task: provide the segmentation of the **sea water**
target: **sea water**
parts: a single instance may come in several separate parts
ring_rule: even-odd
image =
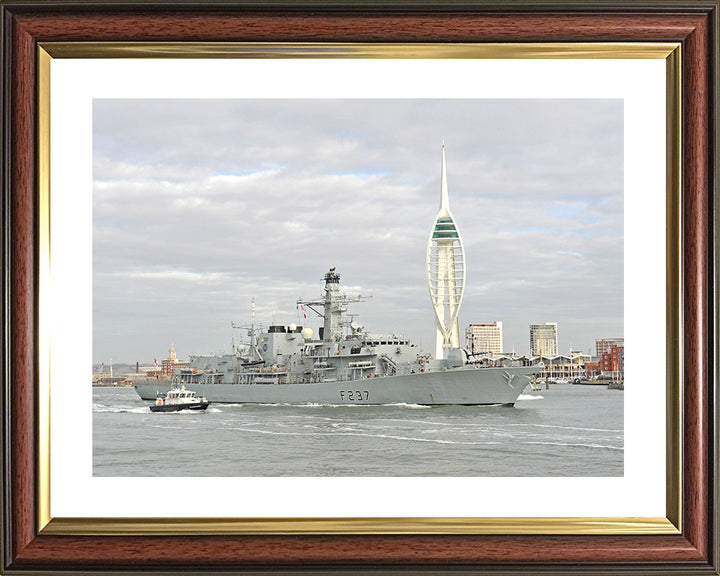
[[[211,476],[245,477],[252,476],[549,476],[599,477],[623,476],[623,390],[608,390],[605,386],[555,385],[537,392],[526,390],[514,407],[488,406],[448,406],[430,407],[414,405],[368,406],[311,406],[214,404],[205,412],[152,413],[148,402],[140,399],[132,388],[93,388],[93,475],[98,476],[157,476],[178,477]]]

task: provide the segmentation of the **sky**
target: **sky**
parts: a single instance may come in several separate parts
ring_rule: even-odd
[[[368,331],[401,334],[432,352],[436,330],[426,280],[426,248],[440,202],[441,145],[445,141],[450,208],[464,243],[467,272],[466,288],[460,314],[461,342],[469,323],[503,321],[504,350],[528,353],[530,323],[558,322],[559,353],[595,351],[595,339],[623,336],[623,101],[619,99],[484,100],[402,99],[241,99],[237,100],[95,99],[93,105],[93,362],[150,362],[165,358],[172,344],[180,357],[225,351],[248,337],[230,323],[249,325],[254,297],[258,324],[302,324],[317,329],[320,319],[300,317],[296,301],[321,297],[324,272],[335,265],[345,291],[369,297],[349,310]]]

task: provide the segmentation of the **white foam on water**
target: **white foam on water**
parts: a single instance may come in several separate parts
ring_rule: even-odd
[[[312,437],[325,436],[350,436],[376,438],[380,438],[390,440],[433,443],[438,444],[463,445],[496,445],[501,443],[496,441],[475,442],[467,442],[428,438],[423,438],[378,434],[374,434],[351,431],[341,431],[335,430],[329,433],[319,431],[311,433],[285,432],[258,429],[256,428],[229,428],[232,430],[243,432],[256,433],[268,435],[291,436],[308,436]]]
[[[599,444],[574,443],[552,442],[529,441],[524,443],[529,444],[535,444],[546,445],[563,446],[583,448],[599,448],[603,449],[612,450],[622,451],[625,449],[623,447],[611,446]]]
[[[100,404],[93,404],[92,412],[103,413],[145,413],[150,412],[149,407],[146,406],[142,407],[134,407],[112,406],[108,406]]]
[[[389,406],[406,408],[411,409],[429,409],[433,407],[430,405],[415,404],[403,403],[394,403],[392,404],[385,404],[382,406]]]
[[[427,438],[421,438],[400,436],[377,434],[370,434],[354,432],[341,432],[336,435],[369,437],[374,438],[382,438],[392,440],[422,442],[439,444],[462,445],[489,445],[498,444],[500,443],[495,441],[479,442],[467,442]]]
[[[543,428],[549,428],[567,430],[587,431],[596,432],[609,432],[616,433],[623,432],[623,430],[613,429],[588,428],[584,427],[579,427],[565,426],[545,424],[509,424],[509,426],[525,426]]]

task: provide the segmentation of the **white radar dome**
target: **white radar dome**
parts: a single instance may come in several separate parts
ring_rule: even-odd
[[[307,327],[303,329],[301,333],[304,339],[307,340],[311,340],[313,336],[313,331],[311,328]]]
[[[289,331],[293,332],[297,329],[297,325],[293,323],[291,323],[288,328],[289,328]]]

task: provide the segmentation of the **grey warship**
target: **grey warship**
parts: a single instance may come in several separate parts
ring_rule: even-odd
[[[241,350],[236,348],[230,354],[191,356],[188,368],[177,370],[173,378],[168,380],[149,378],[135,380],[134,388],[143,400],[152,400],[175,385],[183,385],[203,393],[208,401],[215,403],[317,405],[375,405],[398,404],[421,405],[493,405],[512,406],[534,376],[541,370],[541,366],[482,367],[468,362],[465,352],[458,348],[450,350],[446,359],[434,359],[402,336],[369,333],[352,318],[348,320],[345,315],[349,304],[360,301],[361,297],[347,295],[340,287],[340,276],[333,266],[324,276],[324,294],[318,300],[298,300],[298,305],[305,305],[323,318],[323,324],[316,339],[311,329],[294,325],[269,327],[267,331],[256,330],[254,319],[248,331],[250,342]]]

